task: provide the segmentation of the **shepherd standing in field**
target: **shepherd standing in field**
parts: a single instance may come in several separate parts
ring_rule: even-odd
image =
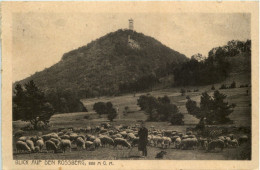
[[[139,139],[138,150],[141,151],[142,151],[142,157],[146,157],[147,155],[147,150],[146,146],[148,142],[148,130],[145,126],[145,122],[142,121],[141,123],[141,127],[138,132]]]

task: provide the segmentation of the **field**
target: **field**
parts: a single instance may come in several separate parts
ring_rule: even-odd
[[[114,97],[104,97],[89,99],[82,99],[82,101],[87,108],[89,112],[58,114],[53,116],[50,121],[51,128],[50,131],[60,128],[66,128],[70,127],[79,128],[85,128],[88,126],[94,126],[98,125],[102,122],[108,122],[106,116],[99,117],[92,109],[94,103],[100,101],[108,102],[107,101],[112,102],[114,106],[118,108],[118,116],[110,125],[132,125],[138,123],[138,120],[146,120],[147,116],[137,105],[137,100],[139,96],[147,93],[138,93],[136,94],[130,94]],[[184,119],[185,125],[181,126],[173,126],[165,122],[146,122],[147,129],[153,126],[157,129],[174,130],[185,133],[187,127],[193,127],[199,122],[196,118],[188,114],[185,106],[186,100],[186,96],[188,95],[199,104],[200,100],[200,96],[202,92],[207,91],[211,96],[214,92],[210,90],[211,86],[205,86],[203,87],[199,87],[199,92],[193,92],[196,87],[185,87],[186,91],[188,89],[192,92],[187,92],[183,97],[180,93],[180,88],[173,88],[161,90],[156,90],[149,92],[152,95],[157,97],[166,95],[170,97],[172,103],[176,104],[181,112],[184,114]],[[72,152],[60,153],[55,154],[53,153],[18,154],[14,153],[14,159],[99,159],[103,160],[114,159],[144,159],[138,157],[137,146],[131,150],[118,150],[111,148],[100,148],[95,151],[76,151],[72,150]],[[236,105],[234,112],[229,116],[235,123],[229,126],[251,126],[251,94],[247,95],[246,90],[250,91],[250,87],[246,88],[239,88],[220,90],[220,92],[227,95],[227,101],[230,103],[235,103]],[[207,160],[209,159],[216,160],[235,159],[236,149],[232,148],[225,149],[221,152],[209,153],[204,150],[179,150],[168,147],[165,159],[182,160],[180,159],[193,160]],[[149,147],[148,150],[148,156],[146,159],[153,159],[158,152],[162,150],[161,148]],[[17,130],[26,125],[26,123],[20,121],[13,122],[13,131]],[[122,114],[124,109],[127,105],[129,108],[129,113],[125,116]],[[35,131],[27,133],[31,135],[36,134],[49,133],[47,132],[40,132]],[[83,117],[90,114],[91,120],[83,118]],[[216,84],[215,88],[219,88]]]

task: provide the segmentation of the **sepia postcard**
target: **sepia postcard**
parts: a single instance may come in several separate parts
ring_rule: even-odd
[[[57,170],[72,169],[258,169],[259,133],[258,85],[259,59],[259,2],[247,1],[217,1],[213,2],[183,1],[114,1],[36,2],[1,2],[2,81],[2,170],[40,169],[53,169]]]

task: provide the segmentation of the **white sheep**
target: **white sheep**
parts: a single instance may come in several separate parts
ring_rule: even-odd
[[[171,143],[172,142],[170,137],[163,137],[163,144],[162,142],[163,148],[166,147],[164,148],[169,148]]]
[[[23,141],[24,142],[28,139],[30,138],[26,136],[22,136],[17,140],[19,141]]]
[[[176,137],[174,144],[175,148],[179,149],[181,145],[182,140],[181,139],[179,136],[177,139]]]
[[[118,146],[118,145],[122,145],[120,146],[123,147],[131,148],[131,144],[125,139],[121,138],[115,138],[114,141],[114,148]]]
[[[101,140],[98,138],[97,138],[93,141],[95,148],[98,148],[103,145],[101,145]]]
[[[85,141],[82,137],[78,137],[76,140],[77,149],[85,149]]]
[[[64,135],[59,138],[64,139],[68,139],[69,141],[70,137],[69,135]]]
[[[44,145],[44,143],[43,139],[39,139],[38,141],[37,139],[35,146],[39,147],[40,152],[41,151]]]
[[[86,149],[92,150],[96,150],[95,149],[94,143],[90,141],[86,141],[85,144]]]
[[[106,145],[110,146],[114,146],[114,140],[111,138],[107,136],[101,136],[100,138],[102,146],[108,146]]]
[[[66,148],[69,148],[70,153],[71,151],[71,141],[67,139],[63,139],[63,141],[62,139],[59,145],[59,148],[64,152],[65,152]]]
[[[54,151],[55,154],[57,151],[57,147],[55,143],[49,140],[45,142],[47,152],[50,151]]]
[[[34,151],[35,147],[34,146],[34,142],[31,140],[28,139],[25,141],[28,146],[30,147],[31,151]]]
[[[58,146],[60,142],[60,139],[52,138],[48,140],[50,140],[50,141],[54,142],[56,146]]]
[[[26,142],[21,141],[17,141],[16,144],[16,148],[17,152],[23,151],[27,152],[31,152],[31,150],[29,146],[28,146]]]
[[[60,139],[59,138],[59,136],[55,133],[52,133],[44,135],[42,137],[44,141],[46,141],[52,138]]]

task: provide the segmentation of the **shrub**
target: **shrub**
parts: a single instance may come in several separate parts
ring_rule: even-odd
[[[19,130],[14,133],[14,137],[18,138],[24,135],[26,133],[22,130]]]
[[[184,96],[186,91],[184,90],[186,89],[181,89],[180,92],[182,96]]]
[[[219,89],[227,89],[228,87],[224,84],[223,83]]]
[[[27,126],[20,128],[24,131],[29,131],[34,130],[34,126],[31,124],[30,124],[26,125]]]
[[[90,115],[86,115],[85,114],[84,119],[90,119]]]
[[[36,129],[39,130],[45,130],[49,129],[49,125],[44,123],[43,121],[39,121],[36,126]]]
[[[233,81],[230,86],[230,88],[236,88],[236,83],[237,82]]]

